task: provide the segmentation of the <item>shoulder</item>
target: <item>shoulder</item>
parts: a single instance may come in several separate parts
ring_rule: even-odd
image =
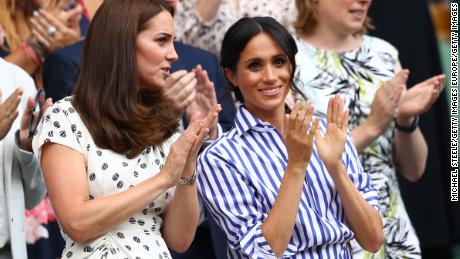
[[[383,52],[386,52],[393,55],[397,56],[398,52],[396,48],[390,43],[380,38],[368,35],[364,35],[363,38],[363,43],[365,46],[369,46],[369,48]]]
[[[211,158],[221,157],[227,157],[227,151],[235,146],[235,142],[234,138],[236,133],[236,129],[232,128],[231,130],[223,134],[221,137],[214,141],[203,150],[200,154],[200,160],[202,159],[207,160]]]

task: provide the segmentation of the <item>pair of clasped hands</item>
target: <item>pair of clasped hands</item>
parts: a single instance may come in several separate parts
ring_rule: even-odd
[[[221,105],[217,103],[216,94],[213,82],[209,78],[207,72],[199,64],[191,71],[182,70],[172,73],[166,80],[166,86],[163,94],[168,98],[174,101],[177,107],[185,112],[185,116],[189,120],[189,124],[177,141],[172,145],[166,162],[164,167],[169,174],[172,184],[175,184],[180,177],[190,178],[196,167],[196,158],[205,138],[214,139],[218,138],[218,113],[222,110]]]

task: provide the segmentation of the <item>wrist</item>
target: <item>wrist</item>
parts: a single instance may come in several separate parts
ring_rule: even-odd
[[[372,139],[374,139],[378,137],[384,130],[383,130],[375,123],[368,119],[362,125],[364,128],[363,132],[368,134],[368,136]]]
[[[342,175],[347,175],[343,173],[346,172],[345,166],[343,165],[341,161],[338,161],[338,163],[325,165],[326,167],[326,168],[331,176],[332,177],[339,177]]]
[[[307,169],[308,163],[289,163],[289,161],[286,168],[286,172],[287,174],[300,175],[302,176],[305,175]]]
[[[15,136],[16,144],[21,150],[32,152],[32,149],[31,140],[28,136],[28,133],[26,134],[27,136],[25,136],[23,131],[18,130],[15,132]]]
[[[419,120],[419,117],[417,116],[413,117],[405,118],[400,119],[398,115],[398,118],[395,118],[395,128],[399,131],[406,133],[412,133],[417,128]]]

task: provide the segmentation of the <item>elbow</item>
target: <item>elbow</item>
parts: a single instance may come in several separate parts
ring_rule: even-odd
[[[420,180],[424,173],[426,168],[426,160],[424,160],[419,162],[413,167],[415,168],[411,169],[408,169],[412,171],[405,174],[404,174],[406,179],[411,182],[416,182],[419,180]]]
[[[78,244],[84,243],[88,241],[92,238],[89,234],[89,231],[85,230],[81,223],[77,220],[75,220],[68,222],[62,221],[60,222],[64,232],[76,243],[80,243]]]
[[[193,241],[193,239],[189,240],[187,240],[184,238],[183,240],[179,240],[175,241],[172,245],[171,243],[168,248],[174,251],[174,252],[181,253],[185,253],[188,249]]]
[[[380,249],[384,241],[384,239],[383,230],[376,233],[375,233],[367,238],[365,244],[362,244],[363,249],[372,253],[377,253]]]

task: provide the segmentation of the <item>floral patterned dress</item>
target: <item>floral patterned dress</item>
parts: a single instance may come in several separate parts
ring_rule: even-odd
[[[33,148],[35,154],[41,155],[41,146],[46,143],[51,142],[63,145],[79,152],[84,156],[87,169],[87,179],[89,191],[89,200],[110,195],[124,191],[148,179],[160,171],[169,152],[170,147],[178,137],[180,133],[176,133],[162,144],[154,147],[149,147],[136,157],[129,159],[124,155],[116,153],[110,150],[98,148],[95,144],[88,130],[71,103],[71,98],[67,97],[56,103],[45,112],[33,140]],[[172,257],[161,235],[162,218],[160,216],[173,197],[175,188],[170,188],[159,197],[137,213],[100,236],[85,243],[76,243],[66,234],[62,233],[66,244],[61,258],[123,258],[167,259]]]
[[[294,20],[297,16],[297,13],[294,0],[239,0],[239,9],[237,10],[234,0],[222,0],[220,6],[214,19],[209,21],[205,21],[200,17],[196,11],[196,0],[178,0],[177,7],[174,18],[176,25],[176,32],[178,40],[196,47],[210,51],[219,56],[222,42],[226,32],[231,25],[243,17],[270,16],[274,18],[287,28],[291,28]]]
[[[392,45],[380,39],[369,36],[363,36],[362,43],[359,48],[344,52],[340,52],[317,49],[307,43],[300,38],[296,38],[299,51],[296,56],[297,67],[296,76],[299,81],[300,90],[315,106],[315,111],[320,115],[325,115],[327,111],[327,105],[329,98],[339,92],[350,110],[349,124],[352,129],[364,122],[369,114],[374,95],[382,83],[392,78],[395,73],[395,66],[398,60],[398,52]],[[354,248],[355,258],[421,258],[419,242],[404,206],[397,180],[396,171],[392,155],[393,151],[392,141],[394,129],[393,124],[361,153],[360,157],[365,171],[371,175],[373,183],[379,194],[379,202],[384,223],[384,229],[385,241],[379,252],[372,254],[364,251],[354,242]],[[297,93],[296,97],[302,99],[301,95]]]

